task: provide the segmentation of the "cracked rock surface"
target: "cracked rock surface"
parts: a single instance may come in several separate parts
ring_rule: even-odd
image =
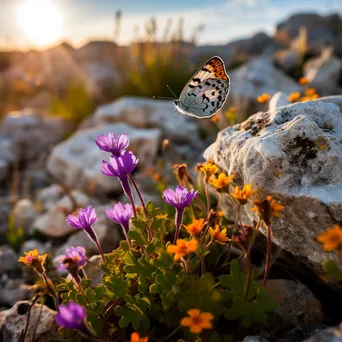
[[[285,209],[278,220],[274,220],[273,227],[273,242],[302,259],[308,261],[319,268],[322,261],[328,257],[316,240],[317,235],[327,228],[342,222],[342,116],[339,106],[333,103],[316,100],[288,105],[280,108],[255,114],[242,123],[225,129],[218,134],[216,142],[209,146],[204,155],[205,159],[211,159],[229,174],[236,174],[235,180],[239,186],[249,182],[257,191],[254,198],[264,198],[268,195],[272,196],[283,205]],[[248,205],[243,208],[245,217],[251,222],[255,217]]]

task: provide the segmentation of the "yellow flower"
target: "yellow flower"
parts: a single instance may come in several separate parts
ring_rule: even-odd
[[[317,238],[318,241],[324,245],[322,247],[325,251],[330,252],[338,248],[342,245],[342,228],[338,225],[332,226],[334,227],[329,228],[320,234]]]
[[[40,255],[37,249],[28,252],[24,252],[25,256],[21,256],[18,260],[18,261],[23,263],[26,265],[31,265],[36,271],[40,273],[44,273],[45,271],[44,264],[48,254]]]
[[[131,342],[148,342],[148,337],[140,337],[139,333],[135,332],[134,331],[131,335]]]
[[[204,174],[205,178],[205,182],[208,183],[210,178],[219,171],[219,170],[216,164],[212,161],[209,161],[205,163],[201,163],[197,165],[197,170]]]
[[[301,85],[305,85],[308,84],[309,80],[305,77],[301,77],[298,81]]]
[[[290,95],[286,98],[292,103],[297,102],[299,100],[301,95],[300,92],[296,92],[294,93],[290,93]]]
[[[215,229],[214,230],[211,226],[209,229],[209,233],[215,242],[216,242],[223,245],[230,239],[226,236],[227,232],[227,229],[220,230],[220,226],[219,225],[215,225]]]
[[[263,94],[257,97],[257,101],[260,103],[267,103],[265,102],[269,101],[270,97],[270,95],[266,93],[263,93]]]
[[[199,334],[201,333],[203,329],[212,329],[213,327],[212,322],[211,322],[214,318],[214,317],[211,313],[207,312],[202,312],[198,309],[194,309],[187,310],[187,315],[190,317],[185,317],[181,320],[180,324],[185,327],[189,327],[190,332],[194,334]]]
[[[273,197],[268,195],[267,200],[261,201],[262,200],[257,200],[253,201],[254,207],[250,209],[252,211],[256,211],[261,219],[263,219],[266,224],[270,225],[271,221],[271,217],[279,217],[280,215],[280,211],[282,211],[285,207],[272,198]]]
[[[250,184],[245,184],[243,188],[244,189],[241,189],[237,186],[235,187],[234,192],[230,192],[231,196],[235,198],[241,205],[245,205],[248,201],[255,191],[256,190],[252,189]]]
[[[175,253],[174,260],[177,261],[186,255],[193,253],[197,248],[198,244],[197,240],[193,238],[189,241],[187,241],[182,239],[178,239],[177,238],[176,245],[169,245],[167,248],[167,252],[172,254]]]
[[[234,178],[235,175],[233,173],[232,175],[228,177],[225,173],[220,173],[217,178],[212,177],[210,180],[210,183],[219,191],[221,191],[228,187],[228,186]]]
[[[187,231],[192,235],[198,235],[202,231],[204,224],[204,219],[202,218],[198,220],[194,220],[193,222],[186,226],[184,226]]]

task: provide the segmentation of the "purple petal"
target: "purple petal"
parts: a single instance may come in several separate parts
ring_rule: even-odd
[[[73,228],[80,229],[84,228],[81,224],[79,220],[75,215],[71,214],[69,214],[66,219],[66,222]]]

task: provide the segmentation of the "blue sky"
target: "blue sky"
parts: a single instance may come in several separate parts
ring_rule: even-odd
[[[325,14],[335,11],[342,13],[342,0],[205,0],[174,0],[170,1],[154,0],[39,0],[49,2],[58,9],[62,19],[62,25],[58,40],[68,40],[77,46],[91,39],[109,39],[113,37],[114,23],[113,17],[116,10],[120,9],[123,13],[121,26],[120,43],[127,44],[136,38],[136,27],[140,28],[139,32],[143,31],[144,24],[149,17],[156,16],[160,33],[165,26],[168,18],[173,18],[174,26],[178,18],[183,17],[185,35],[190,37],[196,26],[203,23],[205,28],[200,37],[200,44],[222,44],[237,38],[246,37],[259,31],[263,31],[272,34],[277,23],[293,13],[302,12],[313,12]],[[18,9],[24,3],[31,0],[0,0],[0,48],[15,47],[28,48],[36,45],[36,41],[26,35],[19,27],[16,17]],[[34,24],[39,26],[39,20]]]

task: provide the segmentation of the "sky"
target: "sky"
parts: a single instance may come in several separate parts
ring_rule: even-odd
[[[68,41],[77,47],[92,39],[114,39],[114,17],[117,10],[122,11],[121,28],[118,43],[126,45],[137,39],[137,34],[142,35],[146,21],[152,16],[156,17],[158,30],[161,37],[168,20],[172,17],[174,29],[178,20],[181,16],[184,20],[185,38],[190,38],[197,26],[204,25],[204,29],[199,38],[198,44],[224,44],[232,40],[247,37],[257,32],[262,31],[273,35],[276,24],[295,13],[302,12],[313,12],[323,14],[334,12],[342,13],[342,0],[193,0],[174,0],[170,1],[154,0],[0,0],[0,49],[12,49],[43,48],[61,41]]]

